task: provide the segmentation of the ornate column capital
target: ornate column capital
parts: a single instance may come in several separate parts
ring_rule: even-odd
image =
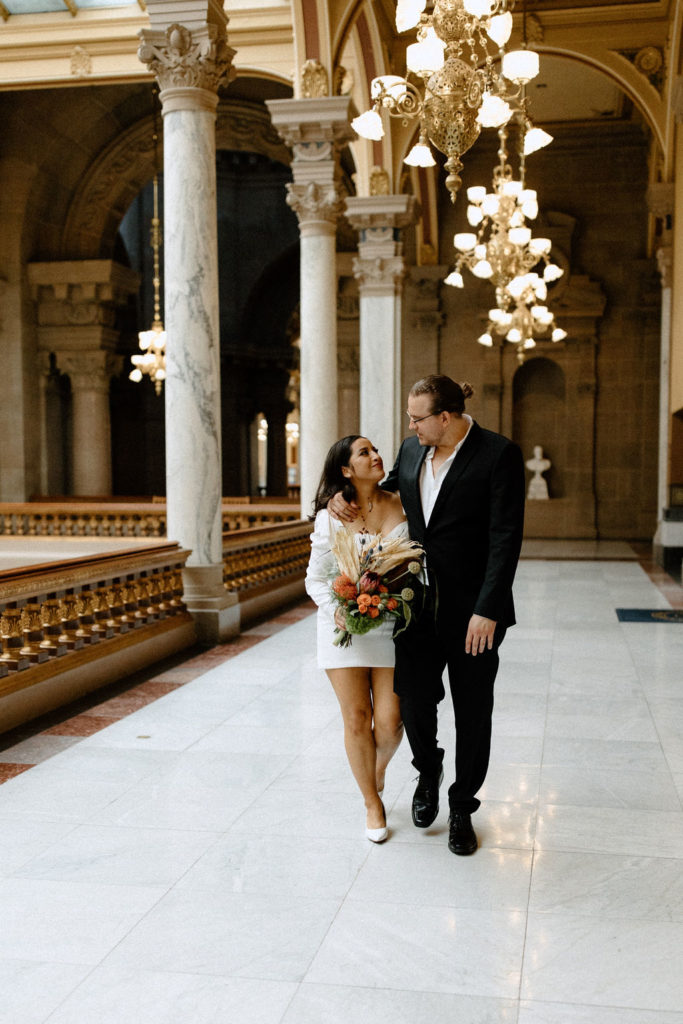
[[[82,352],[68,351],[56,353],[56,359],[59,370],[70,377],[72,389],[76,391],[94,391],[108,394],[111,378],[121,372],[124,357],[105,351],[86,351]]]
[[[227,45],[224,20],[222,24],[208,23],[190,28],[175,22],[165,28],[142,29],[139,35],[138,59],[154,73],[160,86],[160,98],[165,114],[170,110],[203,108],[214,112],[217,102],[217,91],[220,84],[229,82],[237,74],[232,62],[236,51]]]
[[[673,248],[670,244],[659,248],[656,252],[657,263],[663,289],[672,288],[673,282]]]
[[[302,232],[306,229],[310,230],[313,226],[328,225],[333,231],[342,207],[342,202],[333,183],[320,185],[314,181],[307,184],[288,183],[286,202],[297,215]]]
[[[293,183],[289,185],[287,202],[296,211],[303,232],[313,233],[317,230],[327,233],[335,225],[342,208],[339,186],[339,151],[354,135],[350,125],[352,106],[349,96],[319,97],[266,101],[274,128],[293,153],[292,171]]]
[[[354,275],[359,282],[360,288],[363,295],[393,295],[399,291],[406,272],[405,263],[401,254],[387,257],[378,256],[368,258],[358,257],[353,260]]]

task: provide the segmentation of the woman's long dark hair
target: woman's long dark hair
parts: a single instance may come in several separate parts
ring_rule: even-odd
[[[327,454],[322,474],[314,502],[313,515],[309,518],[314,519],[318,511],[327,507],[329,501],[335,493],[341,491],[346,501],[353,501],[356,496],[355,488],[342,473],[342,468],[348,466],[354,442],[363,435],[348,435],[333,444]]]

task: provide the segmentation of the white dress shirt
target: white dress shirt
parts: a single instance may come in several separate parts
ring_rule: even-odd
[[[433,460],[436,448],[430,447],[422,465],[420,475],[420,494],[425,524],[428,524],[435,504],[443,482],[454,460],[472,428],[472,418],[467,414],[463,414],[463,418],[468,421],[467,431],[463,438],[454,448],[452,453],[440,466],[435,474],[433,468]]]

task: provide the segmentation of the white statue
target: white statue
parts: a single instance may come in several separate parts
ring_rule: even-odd
[[[535,445],[533,451],[534,457],[526,462],[526,467],[532,471],[534,475],[530,481],[527,494],[527,498],[533,500],[547,500],[549,496],[547,483],[541,474],[545,472],[551,467],[551,461],[543,456],[543,448]]]

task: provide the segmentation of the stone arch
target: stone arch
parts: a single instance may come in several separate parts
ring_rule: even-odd
[[[643,115],[662,154],[667,154],[667,143],[666,105],[662,97],[648,80],[635,67],[626,57],[614,50],[597,50],[593,53],[556,46],[545,42],[539,42],[535,47],[541,55],[545,54],[559,57],[584,65],[605,75],[610,79],[632,100]]]
[[[124,131],[99,154],[84,177],[80,189],[69,210],[62,237],[61,256],[70,259],[105,258],[114,255],[118,227],[131,203],[155,173],[155,156],[153,142],[153,118],[149,114]],[[247,150],[260,153],[287,166],[291,160],[291,154],[272,127],[267,110],[260,103],[227,98],[219,103],[217,114],[216,141],[217,149]]]

